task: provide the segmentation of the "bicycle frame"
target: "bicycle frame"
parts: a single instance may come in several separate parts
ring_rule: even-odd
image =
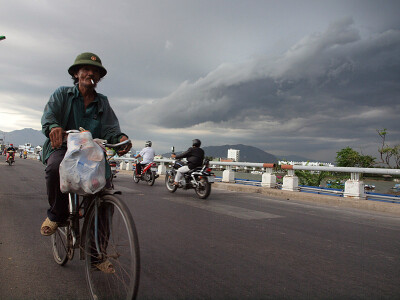
[[[69,216],[66,224],[60,224],[56,232],[52,237],[53,256],[57,264],[64,266],[67,261],[73,259],[75,249],[79,248],[79,260],[85,260],[85,273],[91,299],[106,299],[119,295],[123,299],[135,299],[138,291],[140,275],[140,253],[138,237],[134,221],[128,207],[117,195],[122,192],[113,190],[112,175],[103,189],[93,194],[80,195],[75,193],[68,193],[68,210]],[[131,141],[128,140],[117,144],[109,144],[105,141],[99,141],[105,146],[114,147],[123,146]]]

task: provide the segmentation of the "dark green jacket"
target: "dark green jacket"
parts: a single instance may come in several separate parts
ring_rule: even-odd
[[[65,130],[78,129],[80,128],[67,128],[73,126],[85,126],[84,128],[92,133],[93,138],[105,139],[110,143],[118,143],[123,134],[120,129],[119,122],[115,114],[110,105],[107,97],[99,93],[96,94],[96,98],[93,104],[91,117],[83,119],[81,114],[76,113],[81,105],[83,105],[83,99],[77,86],[71,87],[60,87],[52,94],[44,109],[43,115],[41,119],[42,131],[47,138],[43,146],[43,151],[42,160],[45,164],[50,154],[56,150],[52,149],[49,137],[49,133],[53,127],[60,127]]]

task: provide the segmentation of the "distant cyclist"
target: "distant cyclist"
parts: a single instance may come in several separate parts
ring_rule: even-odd
[[[155,152],[153,148],[152,147],[152,142],[150,141],[146,141],[145,146],[146,147],[142,149],[140,153],[133,157],[136,158],[142,157],[143,159],[142,161],[137,163],[136,166],[136,176],[139,177],[141,176],[142,168],[143,166],[153,162],[155,156]]]

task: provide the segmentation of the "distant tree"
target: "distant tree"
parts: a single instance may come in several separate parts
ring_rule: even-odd
[[[378,129],[377,131],[382,140],[382,145],[378,148],[378,152],[380,153],[380,163],[382,163],[388,166],[389,167],[391,167],[391,161],[394,160],[395,169],[396,168],[400,168],[400,144],[398,144],[392,147],[387,144],[386,141],[386,137],[388,133],[386,128],[385,128],[381,130]]]
[[[329,173],[324,171],[318,172],[313,173],[309,171],[300,170],[296,170],[295,173],[296,175],[299,179],[301,185],[312,186],[319,187],[323,179],[327,177]]]
[[[372,167],[375,163],[375,158],[371,156],[367,155],[363,155],[356,151],[350,147],[347,147],[337,152],[336,160],[337,166],[342,167],[357,167],[368,168]]]

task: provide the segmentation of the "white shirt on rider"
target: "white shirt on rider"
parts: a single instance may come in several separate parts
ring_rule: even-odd
[[[155,156],[155,152],[153,148],[149,147],[144,147],[139,154],[142,158],[143,156],[143,162],[142,160],[141,164],[147,164],[153,162]]]

